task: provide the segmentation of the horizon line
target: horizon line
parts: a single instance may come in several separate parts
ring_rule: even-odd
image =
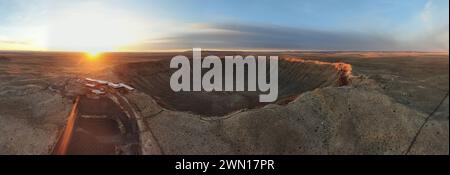
[[[292,49],[202,49],[203,52],[405,52],[428,53],[445,53],[449,54],[449,50],[443,51],[445,50],[387,50],[324,50],[316,49],[312,50]],[[171,50],[167,49],[165,50],[156,50],[134,51],[106,51],[103,52],[101,51],[97,53],[159,53],[182,52],[192,52],[192,49],[175,49]],[[89,51],[81,51],[59,50],[0,50],[0,54],[2,52],[33,52],[64,53],[89,53]]]

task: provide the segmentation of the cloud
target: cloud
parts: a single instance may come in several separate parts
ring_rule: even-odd
[[[8,37],[0,34],[0,51],[3,50],[46,50],[46,49],[36,42],[36,38],[28,36]],[[35,34],[39,31],[34,30],[30,30],[29,33]]]
[[[448,6],[442,7],[437,4],[432,0],[428,0],[425,4],[420,14],[420,18],[422,23],[423,28],[415,38],[414,37],[412,43],[410,46],[414,47],[414,45],[421,48],[431,50],[442,50],[449,51],[449,34],[448,11],[447,7],[447,13],[443,10]],[[443,7],[444,9],[439,9]]]
[[[30,42],[26,41],[22,41],[6,40],[0,38],[0,51],[3,50],[27,50],[31,48],[34,48]]]
[[[401,49],[396,41],[388,37],[371,34],[366,34],[354,32],[336,32],[324,31],[269,25],[226,24],[204,24],[195,26],[192,30],[177,34],[172,36],[146,42],[133,47],[143,50],[150,49],[186,49],[195,47],[210,48],[233,49],[281,49],[304,50],[396,50]]]
[[[24,45],[28,44],[28,42],[18,41],[14,41],[4,40],[0,40],[0,43],[3,44],[17,44]]]
[[[449,49],[449,27],[448,22],[446,25],[439,27],[435,27],[425,32],[419,37],[415,38],[413,41],[409,42],[409,47],[421,48],[421,50],[429,50],[444,51],[448,51]]]
[[[423,9],[420,16],[423,22],[429,22],[432,17],[432,10],[433,2],[432,0],[428,0]]]

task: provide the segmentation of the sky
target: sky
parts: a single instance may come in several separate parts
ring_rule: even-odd
[[[186,50],[196,47],[207,49],[242,50],[377,50],[393,51],[397,50],[424,51],[449,51],[449,0],[443,0],[244,0],[105,0],[0,0],[0,50],[79,51],[95,52],[112,51],[141,51]]]

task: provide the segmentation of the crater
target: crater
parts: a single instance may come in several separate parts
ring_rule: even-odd
[[[205,116],[222,116],[244,109],[252,109],[262,107],[268,104],[259,102],[259,95],[269,93],[267,92],[251,92],[247,91],[239,92],[229,92],[219,91],[207,92],[203,91],[199,92],[174,92],[170,86],[170,76],[178,69],[169,69],[170,60],[159,60],[159,61],[132,63],[116,66],[112,71],[122,80],[141,91],[153,97],[159,105],[167,109],[177,111],[183,111]],[[351,75],[351,65],[343,63],[331,63],[315,61],[311,61],[298,58],[285,56],[279,58],[278,77],[278,99],[272,103],[281,104],[286,104],[293,100],[301,94],[305,92],[320,88],[334,86],[344,86],[349,84],[349,78]],[[247,89],[247,75],[245,78]],[[202,70],[203,74],[208,70]]]

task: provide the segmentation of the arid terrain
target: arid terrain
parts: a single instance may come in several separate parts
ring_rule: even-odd
[[[71,131],[67,154],[285,154],[449,154],[449,53],[403,52],[242,52],[209,51],[202,55],[250,55],[279,56],[279,99],[273,103],[259,103],[257,93],[243,92],[173,92],[169,85],[170,76],[175,70],[169,69],[170,58],[179,54],[192,56],[192,52],[168,53],[107,53],[97,60],[89,61],[83,54],[55,52],[0,52],[0,154],[55,154],[55,149],[64,144],[65,132]],[[86,85],[86,77],[129,85],[136,89],[124,92],[105,87],[106,94],[94,96]],[[70,115],[76,118],[75,122],[70,122]]]

